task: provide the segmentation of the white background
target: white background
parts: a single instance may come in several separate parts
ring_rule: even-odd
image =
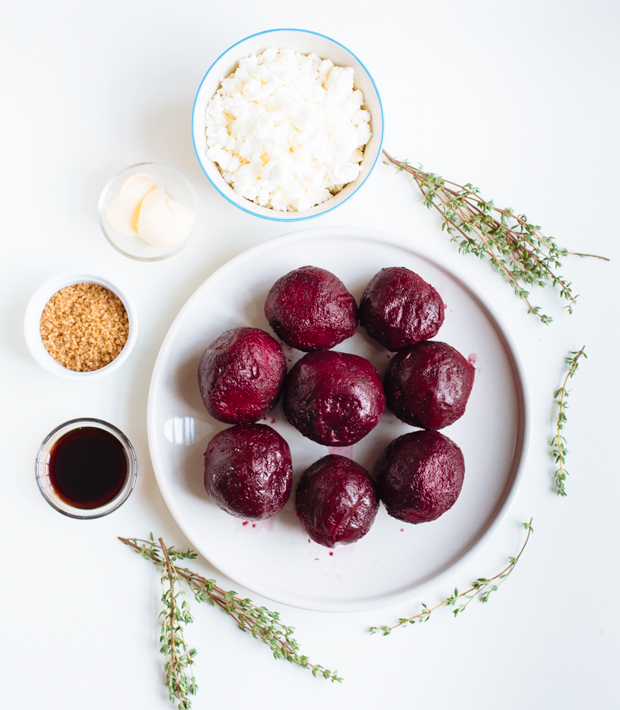
[[[181,547],[187,543],[165,507],[152,472],[146,437],[146,402],[151,371],[165,333],[184,302],[215,269],[243,250],[292,229],[250,217],[220,198],[201,173],[191,145],[190,116],[194,93],[211,62],[235,41],[265,28],[300,27],[329,35],[354,51],[374,76],[385,106],[385,149],[456,181],[471,181],[499,203],[524,212],[570,250],[605,254],[611,263],[567,257],[564,273],[581,296],[575,314],[569,317],[556,296],[533,295],[555,319],[551,326],[541,326],[488,265],[457,255],[407,178],[380,163],[358,195],[333,213],[297,227],[361,226],[385,230],[431,245],[475,281],[504,318],[517,342],[528,374],[533,407],[532,436],[524,482],[505,521],[490,542],[445,586],[397,607],[365,613],[329,615],[283,607],[279,610],[312,660],[339,671],[346,681],[337,687],[271,657],[266,647],[239,632],[225,614],[196,604],[187,640],[198,648],[196,708],[324,707],[509,708],[618,708],[619,700],[618,531],[617,379],[619,277],[618,218],[618,5],[612,1],[546,0],[519,2],[338,2],[323,0],[300,4],[275,0],[217,3],[159,0],[43,3],[25,0],[3,5],[0,14],[1,205],[0,312],[2,471],[0,479],[0,534],[4,549],[0,589],[2,706],[29,708],[167,708],[158,645],[159,582],[156,570],[121,545],[115,535],[144,536],[150,531]],[[29,356],[22,333],[23,314],[30,295],[44,279],[65,269],[95,270],[130,291],[140,314],[140,336],[130,360],[109,377],[87,384],[64,381],[44,371]],[[105,519],[83,523],[62,517],[45,504],[36,487],[32,465],[40,442],[55,425],[78,416],[100,417],[118,425],[135,444],[140,464],[138,487],[123,508]],[[168,261],[148,264],[131,261],[113,250],[99,232],[95,206],[106,179],[128,164],[151,160],[172,164],[190,179],[199,195],[200,231],[188,248]],[[533,515],[536,532],[516,571],[486,607],[473,603],[457,621],[442,609],[427,624],[396,631],[388,638],[369,636],[366,628],[418,612],[420,600],[430,605],[479,576],[497,573],[524,540],[519,523]],[[552,466],[546,446],[553,430],[553,393],[564,375],[564,356],[586,343],[588,356],[572,383],[568,428],[568,498],[558,499],[551,489]],[[227,587],[232,584],[202,559],[194,566]]]

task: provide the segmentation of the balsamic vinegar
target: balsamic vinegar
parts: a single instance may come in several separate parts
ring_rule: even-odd
[[[80,509],[93,509],[106,504],[113,500],[123,487],[128,473],[128,464],[124,449],[120,441],[111,433],[95,427],[80,427],[67,433],[56,442],[51,451],[49,465],[49,478],[56,495],[66,503]]]

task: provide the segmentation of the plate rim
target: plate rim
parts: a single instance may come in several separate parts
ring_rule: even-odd
[[[454,573],[481,549],[506,517],[522,483],[530,443],[531,411],[528,383],[520,352],[508,328],[489,301],[483,297],[478,286],[451,264],[445,263],[445,258],[434,250],[413,240],[386,231],[366,228],[334,226],[302,229],[271,238],[236,255],[214,271],[192,293],[173,320],[160,347],[151,376],[147,402],[147,437],[152,466],[158,486],[169,512],[187,539],[212,566],[231,580],[252,592],[277,603],[307,610],[337,613],[364,611],[389,607],[412,599],[425,591],[442,583],[449,573]],[[285,593],[276,595],[270,590],[265,591],[234,571],[230,572],[225,565],[215,564],[196,544],[173,500],[167,483],[157,461],[154,404],[156,389],[162,373],[163,363],[167,356],[174,338],[193,302],[212,279],[222,279],[229,272],[263,252],[267,253],[291,242],[315,241],[325,239],[352,238],[389,244],[423,257],[448,274],[469,291],[488,314],[504,342],[512,359],[523,421],[519,458],[512,485],[490,524],[469,546],[467,550],[454,561],[429,578],[404,590],[377,598],[350,602],[314,602],[293,599]]]

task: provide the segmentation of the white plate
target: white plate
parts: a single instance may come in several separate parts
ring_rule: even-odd
[[[385,606],[405,600],[464,559],[499,523],[516,491],[527,440],[527,410],[524,377],[515,349],[503,327],[473,288],[416,245],[387,233],[349,228],[322,228],[291,234],[266,242],[237,256],[208,278],[182,308],[164,340],[153,372],[148,403],[148,439],[156,477],[171,514],[197,550],[235,582],[272,600],[307,609],[329,611],[355,611]],[[273,519],[255,524],[226,515],[210,499],[203,488],[203,454],[211,437],[226,426],[212,419],[203,407],[197,383],[197,366],[203,350],[222,332],[232,327],[255,326],[271,332],[262,310],[268,290],[276,279],[291,270],[309,264],[323,267],[338,275],[358,301],[367,283],[380,268],[398,265],[412,269],[435,287],[446,302],[446,318],[437,337],[476,362],[476,379],[465,417],[442,431],[459,445],[465,457],[466,471],[462,492],[454,507],[435,522],[413,526],[389,517],[382,506],[369,534],[356,544],[330,550],[311,542],[301,529],[294,512],[293,495],[282,512]],[[295,481],[313,461],[327,454],[329,449],[304,438],[286,422],[279,404],[266,420],[288,441],[292,451]],[[377,428],[352,448],[352,458],[371,471],[382,449],[395,437],[412,430],[386,411]],[[360,329],[356,335],[335,348],[368,357],[382,374],[390,355]],[[290,365],[303,354],[284,347]]]

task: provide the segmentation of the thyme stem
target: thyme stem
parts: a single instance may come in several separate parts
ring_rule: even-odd
[[[479,595],[482,602],[486,603],[491,593],[496,591],[503,584],[513,571],[522,554],[533,532],[532,519],[528,522],[524,522],[523,526],[527,531],[526,539],[516,557],[509,557],[509,565],[496,575],[490,578],[479,578],[465,592],[460,592],[455,588],[453,594],[429,609],[426,604],[422,603],[422,611],[410,617],[399,619],[398,623],[391,626],[386,625],[369,628],[370,633],[374,634],[380,631],[385,636],[389,635],[394,629],[428,621],[434,611],[445,606],[454,606],[452,613],[456,617],[464,611],[471,601]],[[457,606],[457,601],[463,598],[467,600]]]
[[[568,406],[567,402],[569,394],[567,387],[568,382],[574,375],[578,368],[578,360],[583,356],[586,360],[585,345],[578,351],[571,351],[565,360],[569,367],[568,371],[564,379],[561,387],[554,394],[555,401],[558,406],[558,413],[556,423],[555,434],[550,443],[551,449],[551,455],[558,467],[554,474],[554,479],[557,494],[562,497],[566,496],[565,482],[568,472],[565,468],[566,457],[568,453],[566,445],[566,440],[562,434],[562,432],[567,421],[566,410]]]
[[[585,258],[594,258],[602,260],[609,262],[610,260],[609,258],[598,255],[589,254],[576,252],[568,252],[568,254]]]
[[[468,183],[462,186],[409,164],[406,160],[402,161],[395,159],[384,150],[387,160],[400,170],[410,174],[423,196],[425,206],[437,210],[443,218],[442,229],[447,231],[451,240],[457,244],[461,253],[471,253],[481,259],[488,259],[510,284],[513,290],[526,304],[528,312],[537,315],[543,323],[548,324],[553,320],[540,312],[540,307],[532,305],[529,292],[524,286],[531,285],[558,287],[560,296],[568,302],[566,308],[571,314],[577,298],[570,283],[556,272],[562,268],[561,258],[570,254],[610,261],[605,257],[567,251],[556,244],[554,239],[541,233],[539,226],[530,223],[525,215],[516,213],[510,208],[497,208],[492,200],[486,201],[479,196],[479,189]]]
[[[169,621],[170,629],[174,629],[175,623],[176,601],[174,583],[175,585],[175,577],[173,573],[169,555],[161,537],[160,536],[159,541],[166,563],[166,567],[168,575],[170,590]],[[167,662],[171,668],[176,696],[180,699],[183,697],[183,690],[178,675],[178,668],[175,633],[170,634],[170,661],[168,661],[167,648],[166,649]]]
[[[184,671],[185,666],[193,664],[194,650],[187,653],[180,623],[192,620],[187,602],[183,601],[180,611],[174,593],[174,582],[184,580],[198,602],[206,602],[230,615],[240,630],[246,632],[267,645],[276,659],[283,659],[307,669],[316,677],[320,676],[333,682],[343,682],[337,671],[331,671],[318,664],[310,663],[308,657],[299,653],[299,645],[293,636],[294,629],[281,623],[278,613],[256,605],[249,599],[243,599],[233,591],[227,591],[218,586],[215,580],[206,578],[185,567],[175,564],[177,560],[197,558],[197,553],[191,549],[184,552],[165,546],[162,537],[157,541],[118,537],[121,541],[143,557],[164,570],[161,581],[170,579],[170,590],[161,596],[165,604],[162,637],[162,652],[166,654],[166,678],[172,703],[175,695],[179,700],[179,710],[185,710],[191,707],[186,693],[195,694],[197,687],[193,678],[188,683]],[[169,634],[169,626],[175,633]]]
[[[182,589],[175,594],[175,585],[180,582],[172,564],[166,546],[160,537],[160,548],[163,554],[161,584],[162,582],[162,600],[164,608],[160,615],[162,618],[161,653],[165,655],[164,669],[166,686],[172,703],[178,702],[178,710],[189,710],[191,706],[190,695],[196,695],[197,687],[192,668],[196,653],[195,649],[188,649],[183,635],[183,625],[193,622],[187,602],[184,598],[179,606],[178,596],[184,596]],[[165,590],[167,581],[169,589]]]

